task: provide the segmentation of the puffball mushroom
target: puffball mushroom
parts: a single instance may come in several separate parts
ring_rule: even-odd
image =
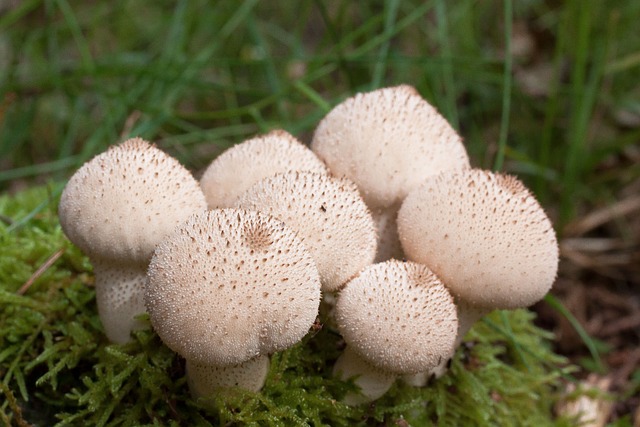
[[[129,339],[130,330],[137,325],[133,318],[144,311],[142,304],[142,285],[145,280],[145,271],[154,250],[160,240],[193,213],[206,209],[206,203],[198,183],[179,162],[143,139],[132,138],[101,153],[86,163],[70,178],[61,196],[59,207],[59,218],[63,230],[70,240],[89,256],[95,268],[98,309],[108,338],[113,342],[122,343]]]
[[[368,206],[373,210],[389,208],[394,205],[398,206],[410,191],[417,186],[427,177],[444,170],[463,169],[469,168],[469,160],[460,137],[444,118],[411,86],[403,85],[357,94],[332,109],[321,121],[315,131],[311,145],[312,151],[325,162],[332,174],[346,177],[355,182]]]
[[[336,362],[334,373],[345,379],[359,375],[354,382],[360,386],[362,395],[348,395],[345,401],[350,404],[364,403],[379,398],[388,390],[397,375],[410,374],[430,370],[453,353],[456,330],[458,326],[456,308],[451,294],[438,277],[425,266],[417,263],[392,260],[369,266],[353,279],[339,292],[335,309],[335,316],[338,327],[347,345],[347,351]]]
[[[524,184],[513,176],[476,169],[463,171],[447,172],[427,179],[423,185],[410,193],[401,206],[398,217],[398,232],[407,259],[429,266],[447,286],[460,304],[458,343],[476,320],[494,309],[512,309],[531,305],[539,300],[549,291],[556,277],[558,266],[558,244],[552,225],[545,212]]]
[[[65,233],[86,255],[115,262],[140,265],[148,263],[157,244],[180,223],[195,212],[206,209],[206,203],[197,181],[178,161],[141,138],[132,138],[107,150],[86,163],[71,177],[61,196],[59,210],[60,222]]]
[[[281,221],[262,213],[240,209],[222,209],[195,214],[182,224],[157,247],[150,264],[144,299],[153,327],[166,345],[186,358],[187,374],[192,393],[196,397],[208,396],[217,388],[231,384],[256,391],[262,387],[264,375],[256,382],[258,372],[265,372],[265,356],[293,345],[307,333],[315,321],[320,301],[320,279],[313,259],[295,232]],[[253,374],[248,374],[237,366],[250,363]]]
[[[264,179],[256,183],[240,196],[236,203],[237,207],[264,212],[281,220],[296,231],[316,262],[321,279],[323,292],[334,292],[365,267],[372,264],[375,255],[377,235],[371,215],[354,184],[346,178],[337,178],[324,174],[305,172],[287,172]]]
[[[282,130],[274,130],[267,134],[247,140],[228,149],[210,163],[201,178],[200,183],[210,209],[232,207],[237,197],[253,184],[261,179],[283,172],[299,170],[322,173],[327,173],[326,167],[311,150],[290,134]]]

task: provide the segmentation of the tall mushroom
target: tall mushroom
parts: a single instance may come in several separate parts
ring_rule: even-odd
[[[320,282],[314,261],[294,231],[275,218],[258,212],[239,209],[221,209],[193,215],[158,246],[150,263],[144,299],[153,327],[166,345],[186,359],[187,375],[192,394],[196,397],[206,397],[221,387],[235,386],[256,391],[262,387],[266,374],[269,354],[286,348],[298,342],[308,331],[316,319],[320,298]]]
[[[267,134],[249,139],[228,149],[211,162],[200,179],[200,183],[210,209],[232,207],[237,197],[253,184],[261,179],[283,172],[292,171],[308,171],[322,173],[326,173],[326,167],[309,148],[305,146],[290,134],[282,130],[274,130]]]
[[[316,128],[310,148],[323,160],[333,175],[348,177],[356,184],[369,208],[380,218],[394,219],[400,205],[408,193],[428,177],[444,170],[469,169],[469,159],[460,137],[444,118],[411,86],[402,85],[354,95],[333,108],[322,120]],[[381,242],[380,257],[394,254],[399,243],[391,241]],[[382,229],[381,235],[395,239],[395,232]]]
[[[62,194],[59,206],[59,216],[62,229],[70,240],[88,255],[94,265],[98,308],[107,337],[113,342],[122,343],[129,340],[131,330],[139,326],[133,317],[144,312],[142,289],[146,274],[146,268],[153,252],[160,240],[194,212],[206,209],[206,202],[197,182],[188,171],[173,158],[141,138],[133,138],[111,148],[87,162],[71,177]]]
[[[423,185],[409,194],[398,213],[398,231],[406,257],[413,261],[425,264],[437,274],[451,291],[459,305],[459,319],[458,344],[476,320],[494,309],[511,309],[529,306],[541,299],[550,289],[555,279],[558,266],[558,245],[552,225],[545,212],[527,188],[514,176],[475,169],[464,171],[442,173],[425,181]]]
[[[376,249],[376,232],[371,215],[354,184],[346,178],[337,178],[324,174],[305,172],[287,172],[264,179],[256,183],[240,196],[236,202],[237,207],[263,212],[280,219],[297,232],[314,259],[318,268],[324,292],[332,292],[337,290],[352,277],[373,261]]]
[[[411,374],[432,369],[452,354],[457,326],[456,308],[451,295],[445,286],[426,266],[416,263],[392,260],[370,266],[349,282],[339,293],[335,309],[336,322],[347,344],[347,349],[334,365],[334,372],[344,379],[356,376],[355,383],[361,387],[361,395],[347,395],[345,401],[350,404],[365,403],[380,397],[388,390],[398,375]]]

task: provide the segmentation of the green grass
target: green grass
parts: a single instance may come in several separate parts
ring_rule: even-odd
[[[14,194],[20,189],[46,183],[48,190],[1,199],[2,246],[0,285],[3,301],[27,313],[0,342],[0,368],[3,417],[30,398],[28,407],[49,417],[64,412],[94,423],[120,416],[146,416],[148,423],[176,415],[170,395],[177,399],[179,412],[198,418],[201,411],[184,395],[183,384],[163,383],[180,375],[179,366],[168,354],[147,351],[156,338],[144,333],[128,348],[116,350],[95,339],[100,330],[92,303],[90,268],[83,257],[63,237],[52,214],[63,183],[84,161],[129,136],[140,136],[155,142],[198,174],[223,149],[255,134],[282,127],[308,142],[316,124],[333,105],[355,92],[403,83],[412,84],[447,117],[464,138],[474,166],[499,169],[518,174],[533,189],[554,220],[560,235],[564,225],[594,206],[604,205],[617,198],[617,190],[640,177],[640,166],[630,154],[640,138],[640,127],[621,122],[619,113],[640,117],[637,77],[640,66],[640,4],[636,0],[547,2],[541,1],[378,1],[362,4],[346,1],[259,2],[255,0],[82,2],[75,0],[24,0],[0,13],[0,192]],[[392,393],[388,401],[366,413],[333,406],[335,419],[360,420],[364,415],[388,421],[420,405],[406,395],[434,400],[430,410],[455,413],[460,402],[449,400],[446,378],[435,388],[415,394]],[[146,394],[134,391],[132,371],[115,389],[103,390],[95,378],[132,359],[137,368],[153,365],[164,394],[147,407],[128,407]],[[219,407],[219,419],[240,420],[234,405],[249,400],[258,413],[283,402],[269,393],[265,396],[233,396]],[[25,296],[14,293],[48,257],[63,249],[59,260],[39,277]],[[281,416],[323,418],[316,411],[329,405],[325,399]],[[556,386],[551,353],[547,354],[539,391]],[[307,384],[323,398],[344,391],[340,385]],[[508,328],[488,329],[489,338],[508,343],[513,335]],[[514,30],[535,44],[532,50],[519,50]],[[539,77],[543,83],[534,92],[523,80]],[[525,359],[527,346],[507,345]],[[120,402],[106,409],[96,398]],[[460,395],[486,405],[486,397]],[[477,385],[487,378],[478,376],[464,380]],[[490,416],[507,417],[502,405]],[[550,337],[537,330],[536,337],[546,343]],[[280,369],[295,369],[286,362]],[[501,316],[491,326],[501,325]]]
[[[543,201],[559,205],[559,218],[566,223],[584,203],[591,203],[594,166],[607,157],[620,152],[636,142],[639,131],[618,127],[609,112],[622,108],[634,111],[633,95],[636,85],[638,35],[634,26],[640,11],[633,0],[615,2],[573,1],[554,7],[542,2],[397,2],[373,2],[359,7],[345,1],[285,3],[177,1],[163,3],[123,1],[97,5],[58,0],[24,2],[0,19],[0,44],[9,50],[0,73],[0,94],[3,98],[0,133],[2,165],[0,187],[8,190],[15,181],[63,180],[87,159],[127,136],[139,135],[157,142],[194,170],[201,170],[222,148],[269,129],[281,127],[307,140],[315,125],[329,107],[353,92],[401,83],[412,83],[461,131],[476,166],[519,172],[536,190]],[[538,63],[550,64],[544,96],[529,94],[514,75],[525,74]],[[536,44],[534,51],[513,54],[510,32],[515,24],[528,24],[528,35]]]

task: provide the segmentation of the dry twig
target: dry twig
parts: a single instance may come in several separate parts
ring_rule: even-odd
[[[33,283],[49,268],[61,257],[65,250],[63,247],[49,257],[31,276],[22,286],[18,289],[17,294],[24,295]]]

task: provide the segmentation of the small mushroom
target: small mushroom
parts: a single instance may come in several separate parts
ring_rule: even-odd
[[[339,293],[335,309],[335,316],[338,327],[349,349],[339,358],[334,367],[334,373],[345,379],[358,375],[354,382],[361,387],[361,395],[347,395],[345,401],[349,404],[358,404],[375,400],[385,393],[398,375],[411,374],[429,370],[452,355],[457,327],[456,308],[451,295],[442,282],[426,266],[416,263],[392,260],[370,266],[349,282]]]
[[[263,386],[266,356],[295,344],[307,333],[316,319],[320,298],[320,280],[313,259],[294,231],[275,218],[258,212],[239,209],[222,209],[195,214],[179,227],[158,246],[150,263],[144,299],[153,327],[166,345],[186,359],[188,380],[194,397],[206,397],[218,388],[232,385],[256,391]],[[250,375],[239,366],[244,364],[251,369]]]
[[[346,100],[332,109],[320,122],[314,133],[311,148],[326,164],[333,175],[346,177],[355,182],[368,206],[373,210],[386,209],[394,205],[399,206],[406,195],[427,177],[445,170],[464,169],[469,168],[469,160],[460,137],[442,116],[410,86],[403,85],[358,94]]]
[[[144,311],[142,303],[142,285],[145,279],[145,271],[155,247],[173,228],[195,212],[206,209],[206,202],[197,182],[179,162],[154,146],[139,138],[132,138],[98,155],[85,164],[71,177],[62,194],[59,206],[59,218],[63,230],[70,240],[89,256],[94,266],[98,309],[107,336],[112,342],[123,343],[129,339],[130,329],[141,325],[132,318]]]
[[[255,184],[239,197],[236,203],[237,207],[264,212],[281,220],[296,231],[316,262],[321,279],[323,292],[334,292],[365,267],[373,262],[376,248],[376,232],[371,215],[354,184],[345,178],[337,178],[324,174],[305,172],[288,172],[264,179]]]
[[[267,134],[247,140],[228,149],[211,162],[200,179],[200,183],[210,209],[232,207],[237,197],[253,184],[261,179],[283,172],[299,170],[323,173],[327,172],[326,166],[316,156],[312,151],[287,132],[280,130],[274,130]]]
[[[457,345],[476,320],[495,309],[511,309],[529,306],[541,299],[550,289],[555,279],[558,266],[558,245],[552,225],[542,208],[527,188],[514,176],[475,169],[471,170],[442,173],[425,181],[423,185],[409,194],[399,211],[398,228],[401,242],[407,259],[427,265],[438,275],[454,295],[459,305],[460,326],[457,341]]]

